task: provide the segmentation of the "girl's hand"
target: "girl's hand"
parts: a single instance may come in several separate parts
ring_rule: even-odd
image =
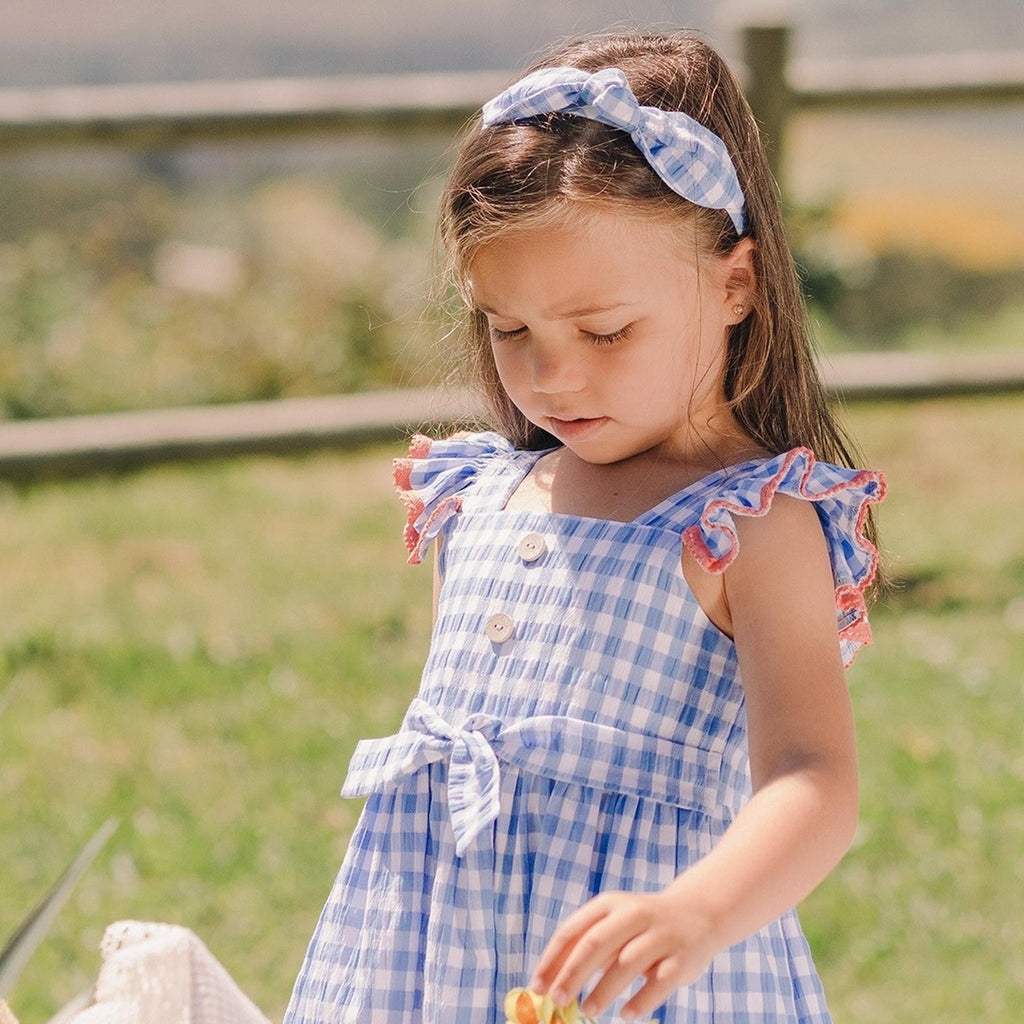
[[[546,947],[529,986],[533,991],[549,994],[556,1005],[569,1004],[595,974],[600,977],[582,1004],[583,1012],[596,1017],[640,976],[645,982],[623,1009],[623,1017],[631,1020],[660,1006],[676,988],[694,981],[707,967],[717,949],[711,919],[671,887],[661,892],[641,894],[619,892],[602,894],[584,905],[561,924]]]

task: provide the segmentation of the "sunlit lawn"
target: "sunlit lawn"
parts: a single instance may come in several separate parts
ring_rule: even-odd
[[[12,1003],[24,1024],[35,1024],[91,982],[103,926],[124,917],[177,921],[194,929],[271,1019],[279,1020],[310,932],[343,850],[356,808],[336,797],[356,738],[393,730],[414,687],[429,625],[429,571],[406,568],[387,461],[397,450],[378,449],[354,455],[160,469],[123,477],[0,492],[0,768],[0,942],[94,828],[113,814],[122,824],[20,983]],[[802,911],[839,1023],[1020,1022],[1024,1009],[1024,519],[1024,397],[853,409],[854,425],[873,463],[888,472],[892,494],[882,517],[893,576],[907,583],[875,611],[877,644],[862,654],[851,675],[862,749],[863,825],[855,850]]]

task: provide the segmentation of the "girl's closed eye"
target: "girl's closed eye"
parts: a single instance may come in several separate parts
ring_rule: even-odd
[[[633,325],[629,324],[615,331],[604,333],[593,331],[581,330],[581,334],[594,344],[600,346],[612,345],[627,338],[631,332]],[[508,340],[513,340],[523,337],[527,331],[526,326],[510,329],[501,329],[489,324],[489,331],[492,341],[498,342]]]
[[[528,329],[524,326],[505,330],[497,328],[493,325],[489,325],[488,328],[492,341],[512,340],[522,337]]]
[[[588,331],[581,331],[594,345],[603,346],[613,345],[619,342],[626,340],[630,335],[634,325],[631,323],[615,331],[603,333]]]

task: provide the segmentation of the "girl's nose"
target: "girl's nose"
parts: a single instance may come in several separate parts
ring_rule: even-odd
[[[577,392],[583,388],[585,378],[584,367],[578,353],[544,347],[536,346],[531,354],[531,386],[535,393],[551,394]]]

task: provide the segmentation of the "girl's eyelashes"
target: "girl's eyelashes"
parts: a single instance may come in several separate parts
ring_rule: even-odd
[[[612,345],[627,338],[632,328],[633,324],[627,324],[621,329],[604,334],[585,330],[579,332],[597,346]],[[523,337],[527,332],[528,328],[524,326],[508,330],[502,330],[492,325],[488,326],[491,339],[496,342],[506,340],[512,340]]]
[[[616,331],[605,334],[599,334],[591,332],[583,332],[595,345],[611,345],[626,339],[629,335],[633,324],[629,324]]]
[[[527,329],[525,326],[509,330],[502,330],[492,325],[489,325],[489,330],[492,341],[512,340],[520,337],[525,334]]]

